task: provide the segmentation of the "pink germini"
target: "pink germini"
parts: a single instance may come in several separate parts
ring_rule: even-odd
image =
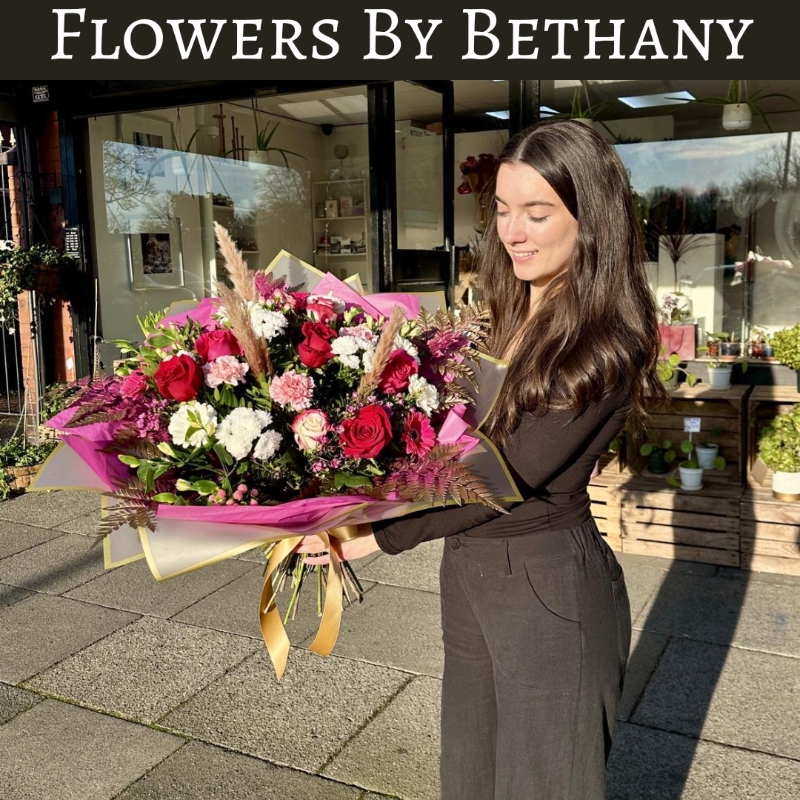
[[[295,411],[303,410],[310,407],[314,386],[314,380],[309,376],[290,370],[282,375],[274,377],[269,390],[271,399],[282,406],[286,406]]]

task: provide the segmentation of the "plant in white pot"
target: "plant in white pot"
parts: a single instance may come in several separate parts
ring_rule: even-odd
[[[774,350],[774,357],[783,364],[796,371],[797,377],[797,381],[798,391],[800,391],[800,323],[796,323],[793,327],[779,330],[774,333],[771,338],[771,343]]]
[[[795,405],[790,413],[776,416],[773,421],[763,428],[759,436],[758,453],[765,464],[774,471],[772,494],[778,499],[791,502],[800,501],[800,405]]]
[[[686,457],[666,480],[669,485],[688,491],[697,491],[703,488],[703,480],[704,470],[697,457],[695,445],[690,439],[680,442],[680,450]],[[725,460],[719,457],[714,460],[714,468],[721,471],[725,469]],[[675,478],[676,474],[680,475],[680,481]]]
[[[255,147],[238,148],[248,153],[248,161],[252,163],[270,164],[270,153],[278,153],[283,159],[285,166],[288,167],[288,156],[290,155],[307,160],[306,156],[293,151],[278,147],[271,144],[273,138],[281,122],[277,120],[273,125],[268,119],[262,127],[259,115],[259,109],[257,103],[253,101],[252,106],[255,134],[254,142]]]
[[[746,359],[737,359],[737,361],[725,361],[720,358],[715,356],[707,363],[709,384],[709,389],[721,391],[730,388],[734,363],[739,363],[743,373],[746,372],[749,365]],[[707,350],[707,348],[701,347],[697,351]]]
[[[695,446],[695,451],[699,466],[705,470],[709,470],[713,469],[722,470],[725,468],[726,464],[725,458],[719,455],[719,443],[711,441],[698,442]],[[709,431],[710,437],[719,436],[723,432],[721,428],[717,427]]]

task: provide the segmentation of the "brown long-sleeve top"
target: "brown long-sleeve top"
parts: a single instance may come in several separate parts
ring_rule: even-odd
[[[460,534],[477,537],[505,537],[574,527],[590,520],[590,500],[587,488],[593,468],[622,428],[631,407],[628,391],[618,389],[591,405],[583,414],[576,416],[573,412],[548,410],[544,415],[524,414],[517,428],[508,438],[502,451],[525,501],[507,506],[509,513],[503,514],[482,504],[474,504],[419,512],[394,520],[372,523],[378,546],[386,553],[395,554],[412,548],[423,541]]]

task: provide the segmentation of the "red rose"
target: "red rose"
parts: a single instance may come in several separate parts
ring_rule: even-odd
[[[304,365],[310,368],[319,368],[332,359],[334,355],[329,341],[337,336],[336,332],[322,322],[305,322],[302,327],[302,333],[305,338],[298,346],[299,358]]]
[[[203,383],[203,374],[202,369],[189,355],[178,355],[163,361],[156,370],[154,376],[158,389],[165,398],[179,402],[187,401],[195,399]]]
[[[214,361],[222,356],[232,355],[237,356],[242,355],[242,349],[236,337],[229,329],[219,329],[202,333],[195,342],[195,349],[204,363]]]
[[[293,298],[294,304],[294,309],[298,311],[305,310],[307,303],[307,299],[310,293],[308,292],[291,292],[289,296]]]
[[[354,458],[374,458],[392,439],[391,427],[389,418],[383,407],[376,405],[368,405],[361,408],[354,418],[346,420],[342,423],[342,431],[340,438],[342,449],[345,454]]]
[[[392,394],[403,391],[408,387],[410,377],[418,372],[418,367],[414,358],[405,350],[401,348],[392,352],[381,376],[380,387],[387,394]]]

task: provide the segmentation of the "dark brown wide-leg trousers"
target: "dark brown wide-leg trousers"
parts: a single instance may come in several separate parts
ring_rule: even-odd
[[[592,522],[571,529],[498,539],[482,539],[460,536],[447,538],[441,570],[442,621],[445,652],[442,710],[441,800],[603,800],[605,796],[605,769],[630,646],[631,630],[630,607],[621,567]]]

